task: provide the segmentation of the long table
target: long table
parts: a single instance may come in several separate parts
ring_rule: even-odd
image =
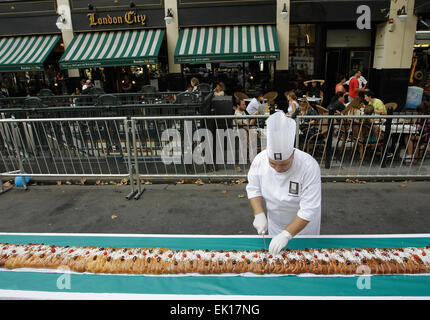
[[[0,267],[0,298],[73,299],[211,299],[301,299],[305,298],[320,299],[374,299],[409,298],[430,299],[430,275],[352,275],[346,276],[324,275],[255,275],[251,274],[237,275],[232,274],[218,275],[117,275],[68,272],[63,270],[46,270],[42,272],[36,269],[8,270]],[[0,243],[15,243],[19,244],[38,243],[66,246],[136,247],[161,247],[175,249],[252,250],[264,248],[264,240],[258,236],[222,236],[108,234],[40,234],[0,233]],[[287,249],[319,248],[389,248],[430,245],[430,234],[415,234],[410,235],[394,235],[298,236],[290,241]],[[268,246],[270,239],[265,239]]]

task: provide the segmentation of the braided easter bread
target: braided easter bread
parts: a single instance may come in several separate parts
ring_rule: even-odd
[[[232,273],[281,274],[299,274],[303,273],[324,274],[357,274],[365,272],[372,274],[399,274],[430,273],[430,247],[417,247],[378,249],[371,248],[349,249],[322,249],[282,250],[279,254],[274,256],[265,250],[246,251],[201,250],[172,250],[164,248],[116,248],[55,246],[36,244],[21,245],[0,243],[0,267],[11,269],[20,268],[41,268],[54,269],[66,266],[71,270],[76,272],[138,274],[167,274],[190,273],[209,274]]]

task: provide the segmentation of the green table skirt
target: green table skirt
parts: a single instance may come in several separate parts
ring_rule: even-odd
[[[86,274],[67,274],[69,286],[58,287],[59,277],[65,277],[60,273],[28,272],[0,271],[0,292],[45,292],[134,294],[156,296],[170,295],[189,296],[198,295],[219,296],[243,296],[254,297],[259,296],[280,297],[329,297],[430,297],[430,275],[375,275],[370,277],[350,276],[344,277],[322,276],[311,277],[291,275],[285,276],[165,276]],[[261,237],[180,236],[86,235],[0,234],[0,243],[41,243],[65,246],[139,247],[161,247],[175,249],[247,250],[261,249],[265,246]],[[355,248],[425,246],[430,245],[430,235],[411,236],[400,235],[385,237],[327,237],[295,238],[290,241],[287,247],[292,249],[309,248]],[[266,239],[267,246],[271,239]]]

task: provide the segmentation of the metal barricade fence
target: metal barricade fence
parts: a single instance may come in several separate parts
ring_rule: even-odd
[[[35,178],[68,179],[78,178],[111,179],[126,178],[130,180],[131,192],[128,196],[138,198],[144,190],[141,179],[179,180],[185,178],[223,180],[246,178],[252,160],[266,146],[265,125],[266,115],[253,116],[178,116],[89,118],[35,119],[0,119],[0,177],[30,176]],[[320,165],[322,178],[333,180],[369,178],[374,179],[430,179],[430,163],[428,159],[430,116],[399,116],[324,116],[297,116],[296,147],[312,155]]]
[[[0,170],[2,177],[15,177],[19,176],[24,177],[51,179],[57,180],[87,178],[96,179],[130,179],[131,191],[130,196],[136,194],[133,181],[132,166],[130,155],[130,137],[129,122],[124,116],[115,118],[81,118],[59,119],[0,119]],[[27,187],[23,178],[24,187]]]
[[[171,179],[184,178],[239,178],[246,177],[250,161],[266,145],[263,133],[266,116],[186,116],[182,117],[132,117],[133,142],[136,146],[132,150],[139,177]],[[250,127],[247,122],[253,122]]]
[[[430,121],[430,115],[380,115],[360,116],[336,115],[332,116],[324,115],[322,116],[297,116],[297,124],[296,147],[312,155],[320,164],[322,177],[332,180],[339,179],[357,179],[364,178],[387,179],[425,179],[430,178],[430,162],[427,156],[429,149]]]

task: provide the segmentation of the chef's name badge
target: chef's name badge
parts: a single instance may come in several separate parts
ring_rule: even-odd
[[[289,195],[294,196],[298,196],[299,194],[299,183],[291,181],[290,180],[289,189]]]

